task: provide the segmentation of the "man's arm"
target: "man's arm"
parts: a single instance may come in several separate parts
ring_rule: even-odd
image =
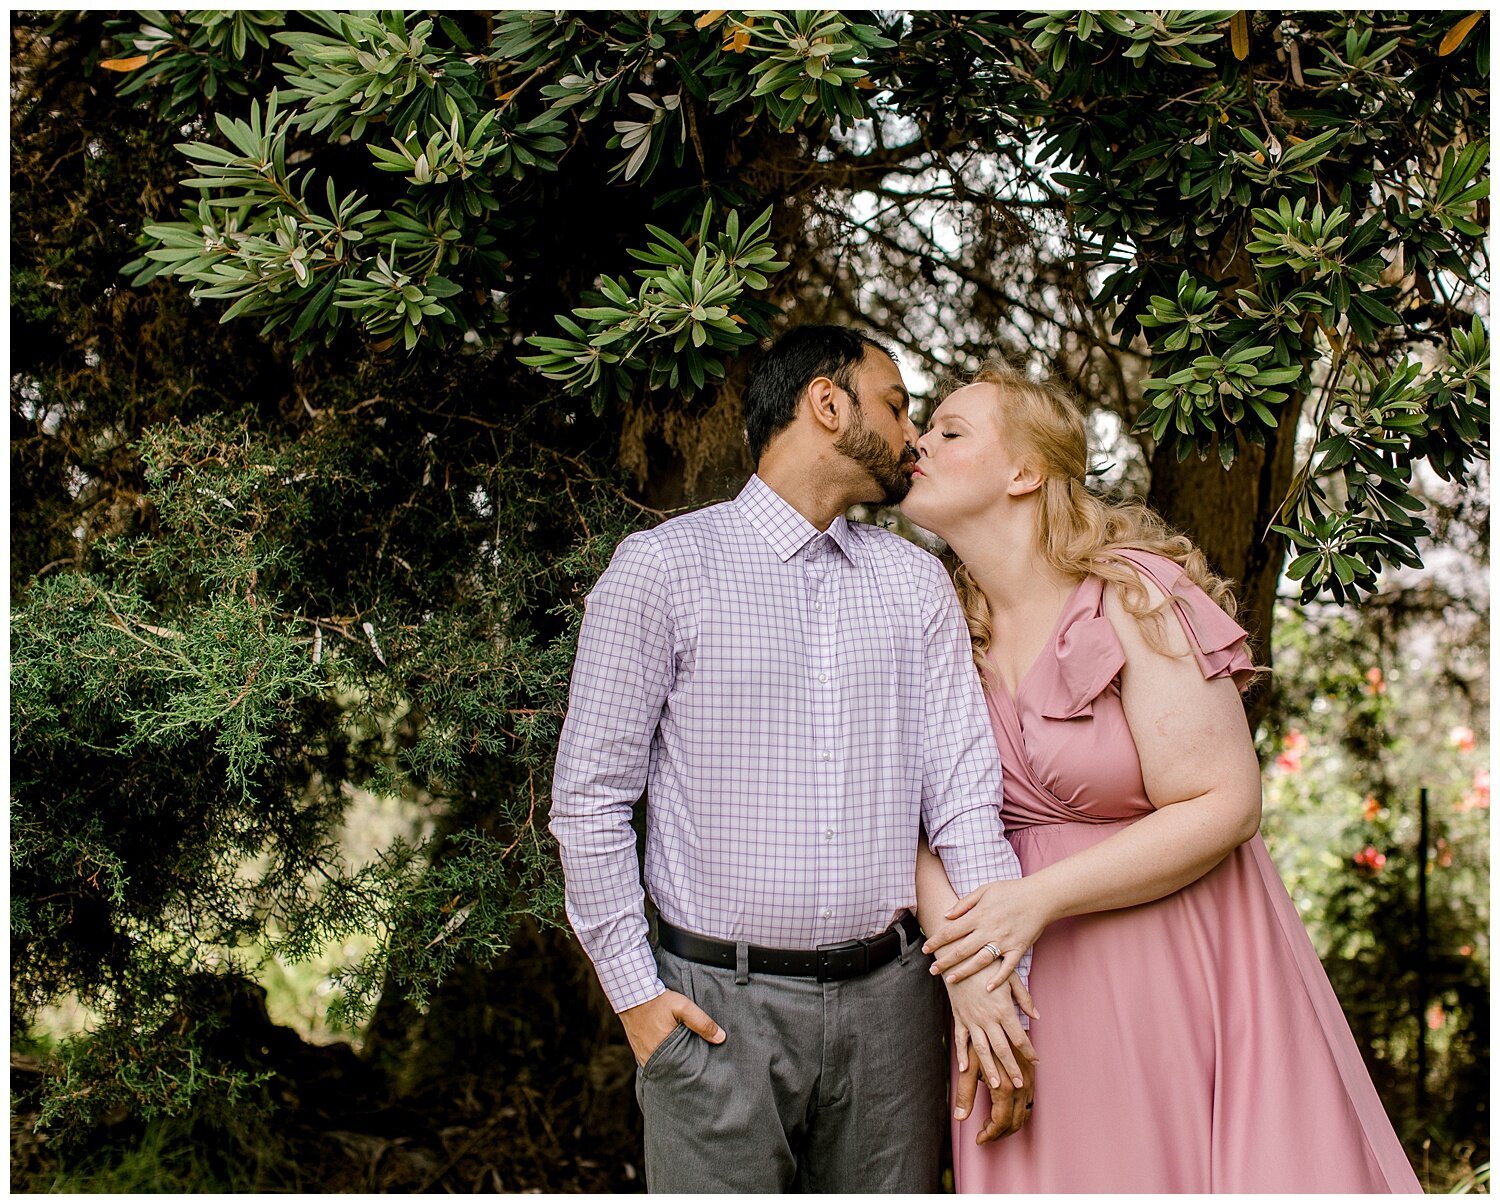
[[[985,883],[1022,877],[1019,861],[1004,835],[1000,812],[1002,785],[1000,758],[972,659],[969,631],[957,598],[945,575],[935,586],[935,607],[924,625],[924,664],[922,668],[926,702],[923,736],[923,821],[930,847],[942,860],[926,886],[929,904],[966,882]],[[1027,992],[1031,954],[1028,949],[1019,968],[1020,991],[987,1000],[958,984],[947,984],[954,1020],[954,1045],[960,1061],[971,1068],[961,1076],[958,1104],[966,1114],[974,1096],[973,1080],[981,1066],[990,1085],[995,1111],[1011,1112],[1011,1101],[1025,1098],[1035,1054],[1024,1032],[1011,1033],[1030,1026],[1025,1012],[1036,1012]],[[1008,1122],[985,1133],[1011,1131]],[[976,1058],[968,1059],[968,1046],[972,1041]]]
[[[1000,811],[1002,795],[1001,763],[972,658],[969,631],[956,595],[944,579],[932,614],[925,626],[923,680],[927,697],[922,745],[923,767],[922,815],[930,847],[940,858],[952,887],[960,897],[990,881],[1021,878],[1020,863],[1005,836]],[[1019,971],[1024,983],[1029,979],[1030,955],[1028,951]]]
[[[614,1010],[619,1014],[637,1063],[643,1065],[679,1022],[710,1042],[723,1042],[727,1034],[688,997],[664,988],[650,945],[630,814],[646,785],[651,745],[675,672],[670,592],[665,567],[648,542],[634,535],[625,539],[587,600],[554,775],[550,829],[559,841],[564,872],[566,912]]]
[[[554,773],[550,829],[559,842],[565,877],[566,912],[583,948],[593,962],[612,1008],[619,1013],[655,998],[664,991],[650,946],[631,814],[645,788],[651,743],[674,676],[670,595],[664,565],[649,543],[636,534],[623,541],[587,600]]]

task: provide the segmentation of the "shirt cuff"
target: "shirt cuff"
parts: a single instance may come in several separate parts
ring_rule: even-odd
[[[1028,949],[1024,954],[1015,973],[1029,990],[1029,974],[1032,961],[1033,949]],[[1017,1011],[1019,1020],[1023,1029],[1029,1031],[1030,1025],[1030,1018],[1018,1006]]]
[[[951,843],[945,842],[939,854],[951,885],[960,898],[991,881],[1019,879],[1022,875],[1019,863],[1008,845],[1000,849],[980,847],[961,836]]]
[[[658,974],[658,970],[652,949],[643,937],[640,944],[617,956],[595,963],[595,968],[605,994],[614,1012],[618,1013],[647,1002],[663,993],[667,989]]]

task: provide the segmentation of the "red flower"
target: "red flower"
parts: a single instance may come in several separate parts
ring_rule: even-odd
[[[1455,810],[1468,811],[1479,809],[1488,809],[1490,804],[1490,783],[1488,769],[1478,769],[1474,774],[1471,788],[1455,806]]]
[[[1367,670],[1365,676],[1367,684],[1364,691],[1378,696],[1387,692],[1382,670],[1376,665]]]
[[[1374,873],[1382,872],[1387,860],[1384,854],[1372,846],[1367,846],[1353,857],[1353,861],[1357,865]]]
[[[1446,1020],[1446,1013],[1441,1003],[1433,1003],[1426,1012],[1426,1025],[1431,1030],[1437,1030],[1442,1028]]]
[[[1362,810],[1364,819],[1368,822],[1374,821],[1378,816],[1382,809],[1381,805],[1374,795],[1370,794],[1365,797]]]
[[[1473,752],[1476,746],[1476,739],[1474,731],[1466,726],[1456,726],[1451,728],[1448,737],[1448,741],[1450,745],[1465,753]]]
[[[1309,746],[1308,738],[1298,728],[1291,728],[1285,734],[1282,742],[1284,751],[1276,758],[1276,765],[1286,773],[1298,773],[1302,767],[1301,755]]]

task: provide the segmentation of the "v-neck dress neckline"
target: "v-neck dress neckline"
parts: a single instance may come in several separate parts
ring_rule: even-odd
[[[1011,691],[986,651],[985,657],[990,676],[1013,703],[1019,698],[1031,677],[1053,649],[1061,629],[1077,596],[1090,579],[1084,576],[1067,592],[1060,610],[1037,654],[1017,680],[1016,688]]]

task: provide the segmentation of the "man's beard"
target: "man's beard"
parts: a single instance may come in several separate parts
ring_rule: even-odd
[[[904,464],[914,461],[916,457],[905,450],[900,454],[894,453],[883,439],[865,427],[860,411],[856,408],[856,423],[834,442],[834,450],[865,469],[884,493],[880,505],[894,505],[904,499],[911,487],[911,477],[904,469]]]

